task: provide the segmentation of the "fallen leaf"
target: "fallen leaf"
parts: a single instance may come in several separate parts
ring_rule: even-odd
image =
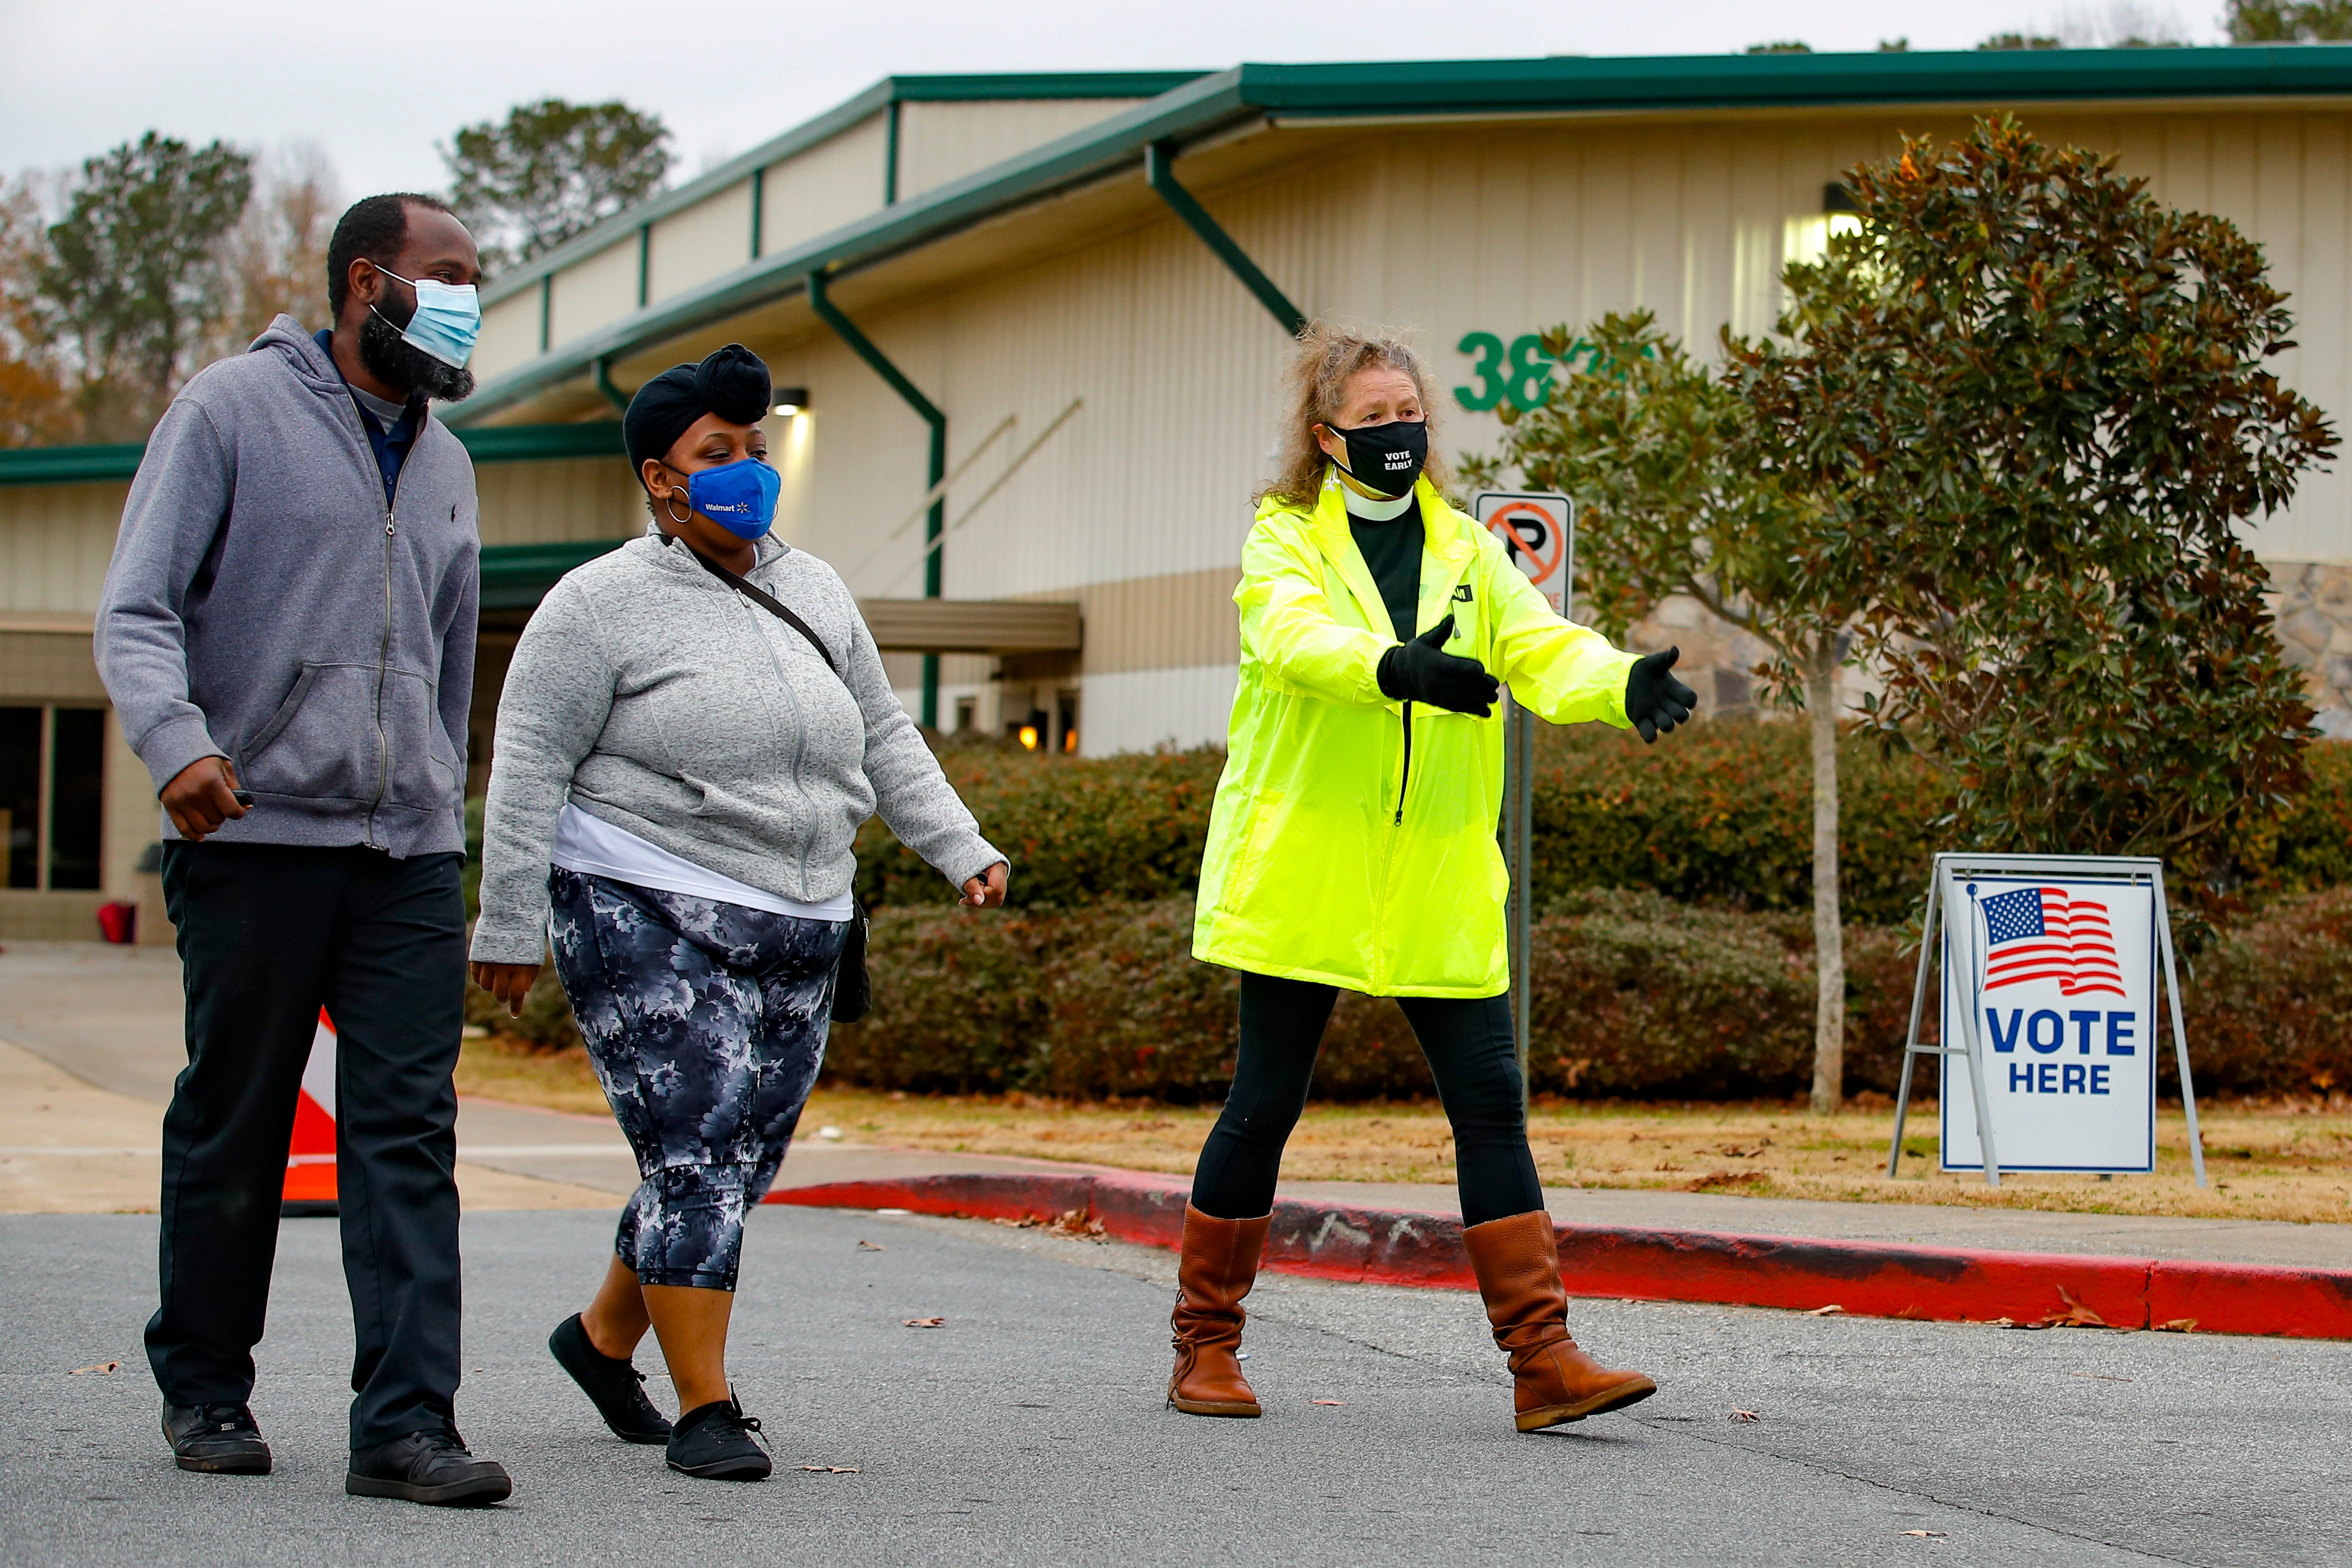
[[[1749,1423],[1759,1422],[1761,1418],[1759,1413],[1736,1408],[1729,1412],[1728,1418],[1734,1422]]]
[[[800,1470],[814,1473],[845,1474],[857,1474],[862,1473],[858,1468],[804,1464],[799,1467]]]
[[[1334,1399],[1314,1399],[1309,1402],[1315,1405],[1338,1407],[1344,1406],[1345,1402]]]
[[[2107,1327],[2105,1321],[2077,1300],[2062,1283],[2057,1289],[2066,1310],[2047,1315],[2041,1321],[2044,1326]]]
[[[2192,1318],[2181,1318],[2169,1321],[2156,1326],[2159,1331],[2170,1331],[2187,1333],[2194,1331],[2199,1320]]]
[[[902,1321],[904,1326],[910,1328],[933,1329],[944,1327],[944,1317],[929,1317],[906,1320]]]
[[[1903,1536],[1920,1538],[1946,1538],[1948,1532],[1923,1530],[1910,1530],[1900,1532]]]
[[[887,1249],[882,1246],[861,1239],[856,1244],[858,1250],[877,1252]]]
[[[1805,1314],[1819,1317],[1842,1314],[1844,1310],[1842,1305],[1832,1303],[1810,1310]]]
[[[87,1373],[110,1374],[117,1371],[121,1364],[119,1359],[110,1360],[72,1370],[68,1375],[81,1375]]]

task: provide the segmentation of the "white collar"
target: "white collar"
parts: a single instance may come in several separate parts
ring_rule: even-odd
[[[1391,521],[1411,508],[1415,500],[1415,491],[1410,489],[1402,495],[1389,500],[1377,500],[1362,495],[1341,480],[1339,485],[1347,510],[1351,518],[1370,522]]]

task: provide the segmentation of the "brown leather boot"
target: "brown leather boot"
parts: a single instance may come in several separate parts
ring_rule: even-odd
[[[1537,1211],[1465,1227],[1463,1236],[1498,1346],[1507,1352],[1514,1377],[1517,1428],[1525,1433],[1630,1405],[1657,1391],[1653,1379],[1636,1372],[1604,1369],[1577,1346],[1565,1325],[1565,1295],[1558,1264],[1556,1234],[1549,1215]]]
[[[1187,1204],[1179,1261],[1180,1297],[1171,1319],[1177,1360],[1169,1385],[1168,1403],[1178,1410],[1194,1415],[1255,1417],[1263,1412],[1236,1361],[1244,1318],[1241,1301],[1253,1286],[1272,1215],[1239,1221],[1213,1217]]]

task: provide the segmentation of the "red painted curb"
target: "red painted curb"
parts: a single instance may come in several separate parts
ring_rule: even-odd
[[[2352,1340],[2352,1271],[2110,1257],[2021,1253],[1724,1233],[1559,1225],[1563,1282],[1571,1295],[1739,1304],[1809,1310],[1833,1305],[1848,1314],[1947,1321],[2013,1321],[2023,1323],[2087,1316],[2116,1329],[2168,1328],[2186,1322],[2199,1331]],[[1049,1221],[1075,1212],[1118,1239],[1171,1248],[1179,1244],[1189,1184],[1181,1179],[1127,1173],[1078,1171],[932,1176],[772,1190],[768,1204],[887,1209],[992,1219]],[[1276,1205],[1265,1264],[1276,1271],[1355,1282],[1465,1289],[1474,1286],[1455,1215],[1309,1204],[1282,1198]]]

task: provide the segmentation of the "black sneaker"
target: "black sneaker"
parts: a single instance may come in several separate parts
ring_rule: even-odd
[[[272,1467],[272,1453],[261,1436],[248,1407],[242,1403],[217,1403],[188,1407],[165,1402],[161,1426],[173,1449],[178,1468],[189,1471],[222,1474],[268,1474]]]
[[[350,1495],[395,1498],[436,1506],[482,1506],[502,1501],[511,1494],[511,1479],[499,1463],[473,1457],[455,1430],[416,1432],[352,1454],[345,1489]]]
[[[605,1357],[590,1341],[579,1314],[574,1314],[554,1329],[547,1343],[553,1356],[590,1398],[611,1430],[625,1441],[638,1445],[666,1442],[673,1429],[644,1392],[645,1374],[637,1372],[630,1359]]]
[[[761,1429],[759,1419],[744,1415],[732,1392],[727,1401],[711,1403],[682,1415],[667,1439],[667,1462],[671,1468],[702,1479],[761,1481],[771,1476],[772,1458],[755,1435]]]

